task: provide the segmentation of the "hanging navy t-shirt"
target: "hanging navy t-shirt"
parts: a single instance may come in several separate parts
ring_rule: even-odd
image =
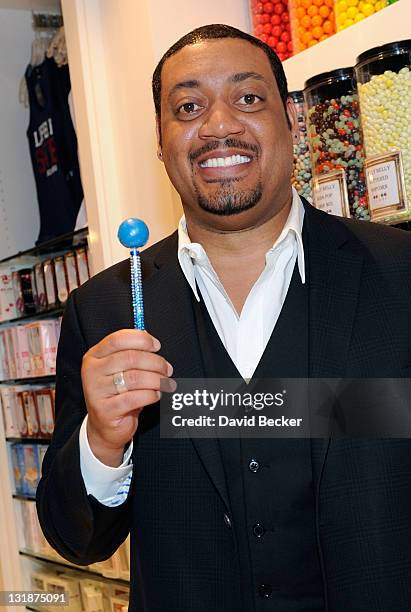
[[[36,185],[40,217],[40,231],[36,244],[40,243],[74,230],[77,216],[83,197],[77,152],[77,140],[70,114],[68,102],[68,94],[70,90],[70,82],[68,66],[58,67],[52,58],[46,58],[39,66],[27,66],[25,75],[29,97],[30,113],[30,120],[27,133]]]

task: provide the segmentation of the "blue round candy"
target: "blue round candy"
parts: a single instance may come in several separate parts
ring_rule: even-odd
[[[122,245],[128,248],[138,248],[145,245],[149,236],[149,231],[147,226],[144,221],[136,218],[129,218],[121,223],[118,230],[118,238]]]

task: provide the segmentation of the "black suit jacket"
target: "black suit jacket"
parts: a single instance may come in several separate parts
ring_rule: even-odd
[[[160,440],[158,428],[158,404],[145,409],[134,441],[132,482],[126,503],[116,508],[107,508],[86,492],[81,475],[79,459],[79,429],[86,412],[80,374],[83,353],[114,330],[133,326],[128,259],[98,274],[71,295],[65,311],[57,359],[56,428],[44,462],[36,499],[40,522],[48,541],[68,560],[81,565],[108,558],[131,531],[131,585],[130,610],[149,612],[240,612],[241,607],[235,525],[229,527],[223,515],[231,514],[221,456],[216,440]],[[411,612],[411,440],[311,439],[316,501],[316,526],[328,612]],[[387,227],[336,218],[305,204],[306,257],[310,310],[310,376],[315,377],[369,377],[409,376],[411,372],[411,236],[406,232]],[[174,377],[202,377],[202,369],[188,286],[177,261],[177,233],[173,234],[142,253],[146,328],[162,342],[161,354],[174,365]]]

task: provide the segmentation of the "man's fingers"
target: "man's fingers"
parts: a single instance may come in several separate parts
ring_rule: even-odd
[[[144,389],[139,390],[133,390],[110,398],[110,408],[113,412],[113,417],[117,417],[124,416],[136,410],[144,408],[146,406],[150,405],[159,401],[160,397],[160,392],[156,390]]]
[[[156,372],[153,372],[141,370],[128,370],[123,373],[127,391],[140,390],[149,390],[160,391],[160,383],[163,377]],[[107,397],[118,394],[113,381],[113,374],[105,377],[105,393]],[[165,389],[164,385],[168,386],[170,391],[174,391],[176,388],[176,383],[171,379],[167,379],[162,386],[164,391]]]
[[[129,349],[117,353],[98,360],[98,369],[101,374],[106,376],[114,374],[121,371],[125,372],[129,370],[138,370],[156,372],[165,377],[172,375],[172,366],[162,357],[157,354]]]
[[[97,344],[88,350],[89,355],[98,358],[103,358],[119,351],[134,350],[153,352],[158,351],[161,347],[160,342],[146,331],[142,330],[128,329],[123,329],[112,333],[104,338]]]

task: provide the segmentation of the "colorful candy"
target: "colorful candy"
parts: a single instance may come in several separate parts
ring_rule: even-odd
[[[334,0],[289,0],[289,5],[291,24],[291,30],[294,48],[294,52],[297,53],[318,43],[335,33]]]
[[[358,85],[362,115],[362,120],[367,157],[375,155],[387,153],[391,151],[401,150],[404,170],[406,190],[409,198],[411,197],[411,124],[410,120],[411,112],[411,74],[410,67],[406,66],[395,72],[388,70],[381,74],[375,75],[366,83]]]
[[[293,99],[297,114],[298,124],[298,132],[295,136],[293,150],[294,148],[294,165],[292,179],[292,184],[300,195],[310,200],[312,199],[311,182],[312,177],[310,153],[308,143],[303,91],[296,91],[290,93],[291,98]]]
[[[288,8],[288,0],[274,0],[263,2],[256,0],[250,0],[250,5],[253,27],[253,32],[255,36],[270,46],[277,54],[282,61],[293,55],[293,43],[292,45]]]
[[[360,21],[385,7],[387,4],[387,0],[335,0],[335,11],[337,31],[340,31]]]
[[[320,75],[307,81],[304,95],[308,109],[308,132],[313,170],[314,175],[320,175],[338,169],[344,169],[347,183],[348,197],[351,215],[356,219],[370,219],[364,172],[364,153],[360,121],[358,96],[353,85],[353,69],[347,68]]]

